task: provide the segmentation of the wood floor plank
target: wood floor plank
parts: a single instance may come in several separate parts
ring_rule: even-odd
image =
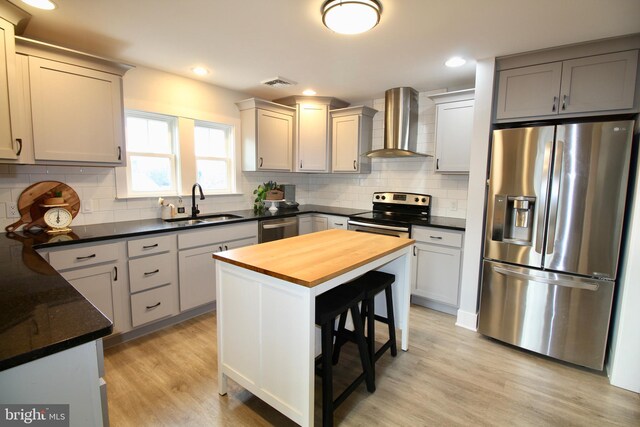
[[[640,426],[640,395],[611,386],[604,374],[576,367],[505,345],[454,325],[455,317],[412,305],[410,313],[410,350],[392,358],[388,352],[376,363],[376,393],[370,394],[362,385],[337,409],[335,416],[336,423],[345,426],[624,426]],[[111,426],[294,426],[293,422],[232,381],[227,396],[218,396],[217,389],[216,313],[209,313],[147,336],[105,350],[105,366]],[[337,393],[356,374],[359,367],[355,346],[348,342],[335,369]],[[316,425],[321,425],[320,381],[316,378]],[[383,327],[377,329],[379,342],[386,340]]]

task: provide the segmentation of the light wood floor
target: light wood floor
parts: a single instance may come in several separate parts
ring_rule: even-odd
[[[335,422],[345,426],[456,426],[605,426],[609,425],[640,426],[640,395],[611,386],[604,375],[564,364],[495,342],[476,333],[454,326],[454,317],[416,306],[411,307],[410,350],[392,359],[388,352],[376,363],[377,391],[369,395],[362,384],[336,412]],[[207,314],[181,324],[105,351],[105,365],[111,426],[288,426],[295,424],[230,380],[228,396],[217,395],[216,314]],[[354,355],[355,347],[345,346],[344,368],[336,369],[336,375],[351,376],[358,366]],[[316,379],[316,425],[321,425],[320,408],[320,383]]]

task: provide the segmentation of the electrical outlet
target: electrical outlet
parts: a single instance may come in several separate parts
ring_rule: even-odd
[[[456,200],[451,200],[450,203],[450,210],[452,211],[456,211],[458,208],[458,201]]]
[[[18,208],[16,202],[7,202],[6,205],[6,218],[19,218],[20,216]]]

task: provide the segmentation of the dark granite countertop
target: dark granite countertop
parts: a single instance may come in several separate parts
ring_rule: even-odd
[[[72,224],[73,231],[65,236],[65,241],[42,232],[35,234],[28,232],[6,233],[0,240],[0,266],[2,270],[0,306],[0,371],[100,338],[112,332],[112,323],[65,280],[37,253],[36,249],[62,246],[182,230],[231,224],[270,218],[287,217],[310,213],[317,213],[344,216],[356,215],[367,210],[311,205],[304,205],[291,209],[280,209],[275,212],[256,213],[252,210],[224,212],[241,217],[233,220],[191,225],[178,222],[166,222],[160,219],[152,219],[80,226]],[[418,224],[444,228],[464,230],[465,221],[460,219],[433,217],[429,224]]]
[[[2,275],[0,289],[1,293],[0,302],[0,371],[109,335],[112,330],[112,322],[90,303],[50,266],[33,248],[34,239],[27,233],[7,233],[0,238],[0,269]]]

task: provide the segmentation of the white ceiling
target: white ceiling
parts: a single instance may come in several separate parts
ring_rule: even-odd
[[[201,64],[211,70],[205,81],[267,99],[296,94],[307,88],[314,88],[320,96],[334,96],[353,102],[381,97],[385,89],[400,86],[411,86],[420,91],[443,88],[455,89],[473,87],[475,64],[474,60],[640,32],[640,0],[382,0],[383,12],[380,24],[370,32],[354,36],[337,35],[322,25],[320,11],[323,0],[54,0],[59,7],[53,11],[40,11],[15,0],[10,0],[32,14],[25,36],[115,59],[191,77],[190,67]],[[299,82],[297,86],[276,89],[259,85],[261,80],[279,76]],[[459,69],[447,69],[443,64],[447,58],[456,54],[471,60]]]

